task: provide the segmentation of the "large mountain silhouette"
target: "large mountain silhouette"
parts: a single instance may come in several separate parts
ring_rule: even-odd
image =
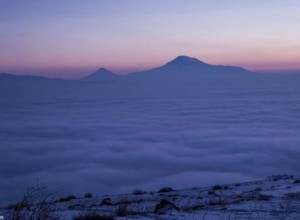
[[[135,79],[158,79],[156,80],[165,79],[195,80],[197,79],[217,77],[242,76],[246,74],[250,74],[251,72],[240,67],[230,66],[216,65],[212,65],[204,62],[192,57],[186,56],[179,56],[174,59],[159,67],[144,71],[130,73],[126,76],[121,77],[106,69],[102,68],[92,74],[82,79],[89,81],[104,81],[122,79],[128,79],[126,80]]]
[[[251,74],[251,72],[240,67],[231,66],[215,65],[208,64],[197,59],[192,57],[184,56],[179,56],[164,65],[150,70],[132,73],[128,74],[128,76],[133,77],[137,77],[141,78],[148,77],[159,77],[171,79],[190,79],[192,80],[198,78],[208,77],[223,76],[227,76]]]
[[[186,56],[179,56],[174,59],[159,67],[144,71],[129,73],[125,76],[121,76],[110,71],[104,68],[101,68],[89,75],[80,79],[81,81],[96,82],[106,82],[124,80],[126,81],[134,79],[145,80],[153,79],[160,80],[164,79],[173,80],[171,79],[180,80],[189,80],[193,81],[198,79],[213,78],[228,78],[232,79],[232,76],[240,78],[245,76],[256,75],[252,72],[247,70],[240,67],[219,65],[212,65],[204,62],[192,57]],[[27,80],[46,80],[48,79],[43,77],[29,76],[21,76],[6,74],[0,74],[0,80],[8,80],[12,81],[17,80]],[[47,80],[53,80],[52,78]]]
[[[82,96],[89,97],[99,96],[108,97],[163,97],[193,97],[199,94],[207,94],[208,92],[227,91],[227,88],[235,88],[242,91],[246,88],[257,88],[264,89],[266,85],[271,86],[279,87],[286,84],[294,84],[299,82],[300,75],[294,74],[261,74],[249,71],[240,67],[219,65],[212,65],[191,57],[185,56],[179,56],[174,59],[159,67],[144,71],[130,73],[126,76],[122,76],[115,74],[107,69],[101,68],[95,72],[79,80],[48,79],[43,77],[5,74],[0,74],[0,93],[5,94],[9,94],[7,100],[13,100],[17,98],[30,100],[36,97],[43,99],[52,99],[55,94],[68,94],[75,99]]]

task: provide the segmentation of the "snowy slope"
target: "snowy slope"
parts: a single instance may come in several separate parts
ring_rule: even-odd
[[[97,212],[103,215],[115,217],[120,209],[124,209],[126,213],[126,217],[116,217],[116,219],[215,219],[300,219],[300,186],[299,181],[292,176],[284,175],[274,176],[262,180],[240,183],[179,190],[164,189],[165,192],[147,192],[137,191],[131,194],[113,195],[109,195],[98,197],[73,199],[66,202],[56,202],[55,205],[64,219],[71,219],[79,213]]]

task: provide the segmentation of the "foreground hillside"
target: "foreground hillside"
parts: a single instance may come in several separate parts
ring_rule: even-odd
[[[86,194],[85,198],[78,198],[71,196],[57,200],[51,204],[54,208],[56,214],[62,219],[68,220],[69,219],[93,219],[97,220],[103,218],[76,218],[77,215],[84,216],[88,215],[110,216],[107,219],[205,219],[209,220],[228,219],[300,219],[300,181],[291,176],[284,175],[270,177],[264,180],[207,187],[178,190],[174,190],[168,187],[164,188],[157,192],[146,192],[137,190],[130,194],[116,195],[108,195],[100,197],[95,197]]]

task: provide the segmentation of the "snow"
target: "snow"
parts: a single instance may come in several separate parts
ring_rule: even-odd
[[[59,213],[65,219],[71,219],[79,213],[95,212],[107,216],[115,216],[116,210],[122,204],[126,202],[128,216],[124,217],[116,217],[116,219],[177,219],[203,219],[208,220],[239,219],[243,220],[250,219],[298,219],[300,216],[300,184],[296,184],[294,177],[286,178],[282,175],[273,180],[268,179],[241,183],[221,185],[222,189],[214,190],[213,194],[210,193],[214,187],[204,187],[189,189],[175,190],[171,192],[164,193],[154,192],[148,192],[138,195],[130,194],[114,195],[103,197],[97,197],[89,199],[78,199],[63,203],[58,203]],[[168,201],[171,205],[164,206],[159,212],[155,212],[156,206],[163,200]],[[112,205],[100,205],[99,201],[108,197],[112,199]]]

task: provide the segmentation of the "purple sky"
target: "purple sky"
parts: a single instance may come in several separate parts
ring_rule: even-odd
[[[300,2],[295,0],[252,1],[218,0],[205,1],[199,0],[153,0],[149,1],[131,0],[46,0],[42,1],[32,0],[1,0],[0,5],[0,72],[40,74],[55,77],[76,77],[92,72],[96,69],[103,66],[119,73],[141,70],[160,65],[178,55],[186,55],[193,56],[212,64],[226,64],[242,66],[254,70],[300,69]]]

